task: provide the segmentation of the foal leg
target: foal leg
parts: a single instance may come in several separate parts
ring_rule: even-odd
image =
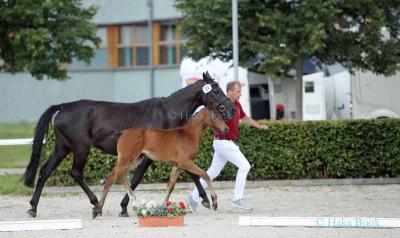
[[[127,157],[123,157],[119,156],[117,164],[114,168],[108,175],[105,181],[102,195],[98,204],[93,210],[93,218],[102,213],[102,209],[106,198],[110,188],[115,182],[116,178],[120,178],[121,183],[122,183],[129,193],[131,193],[131,191],[125,177],[125,173],[128,169],[130,164],[131,164],[131,160]]]
[[[209,199],[208,198],[205,190],[200,181],[200,176],[192,173],[188,171],[187,172],[191,177],[193,182],[194,182],[197,189],[199,193],[199,195],[202,199],[202,200],[201,204],[205,207],[209,209],[211,208]]]
[[[187,171],[191,177],[197,188],[200,196],[202,199],[202,205],[207,208],[210,209],[210,202],[204,189],[200,182],[200,178],[199,176],[188,171]],[[173,167],[170,174],[169,181],[167,187],[167,192],[166,196],[165,201],[168,201],[176,183],[179,175],[180,174],[179,167],[173,166]]]
[[[126,179],[125,174],[126,173],[122,173],[119,177],[121,183],[125,189],[130,198],[131,200],[132,198],[133,204],[133,209],[135,210],[137,209],[136,202],[136,198],[133,192],[133,191],[129,185]]]
[[[50,176],[54,170],[60,163],[68,154],[70,152],[66,146],[62,145],[56,141],[56,145],[55,150],[48,160],[47,161],[42,167],[40,171],[40,175],[35,188],[34,192],[30,201],[31,207],[30,211],[28,209],[28,214],[33,217],[36,217],[37,211],[37,206],[45,183]]]
[[[178,177],[180,173],[180,171],[179,167],[175,166],[173,166],[171,172],[170,171],[169,181],[167,187],[167,191],[165,199],[165,201],[168,201],[173,190],[177,181]]]
[[[142,179],[146,171],[153,162],[153,161],[146,156],[147,155],[142,154],[139,158],[140,163],[137,167],[133,176],[130,182],[130,186],[133,191],[134,191]],[[129,202],[129,196],[127,192],[124,197],[120,204],[122,209],[121,214],[120,212],[120,217],[129,217],[127,210],[127,206]]]
[[[205,171],[199,167],[191,160],[186,159],[185,161],[180,164],[181,167],[203,178],[206,182],[210,191],[211,196],[212,200],[212,206],[214,210],[216,210],[218,206],[217,201],[217,195],[214,190],[211,183],[211,180],[206,171]]]
[[[118,168],[118,163],[117,166],[108,174],[104,183],[104,185],[102,195],[99,202],[97,203],[93,209],[92,216],[93,219],[97,217],[97,215],[101,215],[102,213],[102,209],[106,198],[110,188],[115,181],[118,176],[119,176],[116,172]]]
[[[122,170],[119,172],[120,176],[119,176],[121,184],[123,185],[127,193],[125,194],[128,195],[133,201],[133,210],[137,211],[135,210],[137,209],[136,202],[136,198],[134,194],[132,189],[126,179],[125,174],[126,172],[129,168],[131,164],[133,164],[131,167],[134,169],[141,161],[144,158],[139,156],[139,154],[134,152],[134,155],[130,157],[125,158],[127,159],[122,158],[118,160],[118,164],[120,164],[120,168],[118,169]],[[128,159],[131,158],[133,159]]]

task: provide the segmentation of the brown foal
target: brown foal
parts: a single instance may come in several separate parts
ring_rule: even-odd
[[[141,127],[133,128],[123,131],[118,140],[117,145],[118,159],[117,164],[107,177],[104,186],[102,196],[98,204],[94,209],[95,216],[102,213],[102,208],[110,188],[118,177],[135,204],[136,200],[132,190],[129,185],[124,174],[131,168],[135,168],[139,162],[138,158],[140,154],[144,154],[153,160],[166,162],[175,166],[171,172],[172,177],[168,185],[167,198],[169,196],[176,182],[178,175],[178,168],[184,169],[203,178],[207,183],[211,195],[213,209],[217,210],[217,196],[211,184],[211,180],[206,172],[194,163],[198,151],[201,138],[205,129],[212,126],[220,130],[225,133],[229,132],[229,128],[225,123],[217,112],[204,108],[190,119],[184,127],[175,129],[159,130]]]

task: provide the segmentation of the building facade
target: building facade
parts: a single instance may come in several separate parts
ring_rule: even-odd
[[[182,46],[184,42],[178,28],[181,15],[173,6],[174,0],[153,0],[152,37],[149,33],[149,8],[147,0],[83,0],[83,6],[97,5],[99,9],[93,20],[98,25],[97,34],[102,40],[101,47],[97,49],[90,65],[86,65],[81,62],[74,62],[68,66],[69,80],[64,81],[50,80],[46,79],[39,81],[33,78],[27,73],[10,74],[6,73],[0,73],[0,122],[36,121],[44,111],[50,105],[83,99],[99,100],[121,102],[133,102],[153,97],[167,96],[181,87],[181,78],[179,72],[179,65],[184,54]],[[152,65],[149,60],[149,53],[151,43],[153,44]],[[152,84],[151,70],[155,79]]]

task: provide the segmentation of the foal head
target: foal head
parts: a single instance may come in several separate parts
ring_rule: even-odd
[[[195,119],[201,119],[204,128],[210,127],[214,127],[214,128],[219,130],[224,133],[228,133],[229,132],[229,128],[223,120],[222,116],[215,110],[211,110],[207,108],[203,108],[196,116],[195,114]]]

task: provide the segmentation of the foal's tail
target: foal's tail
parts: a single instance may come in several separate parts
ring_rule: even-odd
[[[61,105],[53,105],[48,108],[41,116],[37,124],[33,141],[32,150],[30,161],[24,174],[22,178],[26,186],[33,187],[35,178],[39,164],[43,145],[43,141],[44,137],[48,130],[48,128],[54,114],[60,109]]]

